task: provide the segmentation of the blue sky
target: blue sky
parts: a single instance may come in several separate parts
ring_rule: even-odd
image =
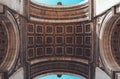
[[[76,76],[68,75],[63,74],[61,77],[57,77],[57,75],[55,73],[54,75],[50,75],[39,78],[40,79],[81,79],[81,78]]]
[[[33,0],[39,3],[51,5],[55,5],[59,2],[62,2],[63,5],[71,5],[79,3],[85,0]]]

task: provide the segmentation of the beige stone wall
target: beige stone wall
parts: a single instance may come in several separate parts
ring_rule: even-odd
[[[23,68],[18,69],[12,76],[11,75],[9,79],[24,79],[24,72]]]
[[[96,70],[95,79],[111,79],[106,73],[99,68],[96,68]]]
[[[16,11],[21,14],[23,14],[23,1],[25,0],[0,0],[0,3],[6,5],[10,8]]]

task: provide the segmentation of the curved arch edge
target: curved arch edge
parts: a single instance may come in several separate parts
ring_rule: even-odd
[[[13,66],[16,61],[17,61],[16,58],[18,58],[19,53],[20,41],[19,33],[18,29],[18,25],[15,20],[14,16],[8,11],[6,11],[5,15],[6,13],[6,18],[3,14],[3,20],[8,30],[8,35],[9,39],[7,40],[9,40],[8,45],[9,43],[8,47],[7,54],[4,60],[0,66],[0,69],[3,69],[3,71],[9,71]],[[9,23],[11,24],[7,24],[7,22]]]
[[[112,51],[108,49],[110,49],[110,38],[109,40],[110,32],[111,28],[115,22],[118,18],[118,16],[114,15],[112,11],[113,10],[109,11],[107,15],[105,16],[104,17],[103,21],[100,27],[99,39],[99,43],[100,55],[102,61],[108,73],[112,73],[114,71],[119,71],[120,69],[120,67],[115,60],[112,54]]]

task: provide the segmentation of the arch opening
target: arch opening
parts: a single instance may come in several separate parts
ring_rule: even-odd
[[[84,77],[79,75],[68,73],[48,73],[50,74],[41,75],[34,78],[32,79],[87,79]]]
[[[50,0],[52,1],[46,0],[31,0],[31,1],[36,3],[41,4],[52,6],[57,6],[57,2],[58,4],[59,2],[63,5],[61,6],[67,6],[77,4],[83,3],[85,0]]]

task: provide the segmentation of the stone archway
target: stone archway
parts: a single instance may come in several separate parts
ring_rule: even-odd
[[[111,41],[113,36],[112,35],[114,26],[118,20],[119,19],[118,16],[113,14],[111,10],[109,13],[108,11],[108,13],[103,20],[101,25],[99,39],[99,43],[100,55],[103,63],[105,67],[107,72],[110,74],[112,74],[113,71],[119,71],[120,69],[120,67],[116,61],[114,56],[114,52],[112,50],[112,46],[113,48],[112,44],[113,45]]]
[[[20,42],[19,35],[18,26],[12,14],[8,11],[6,11],[6,15],[0,15],[0,20],[3,27],[5,27],[6,31],[5,31],[7,38],[6,36],[7,44],[5,47],[6,48],[5,51],[6,49],[5,55],[0,65],[0,70],[4,72],[5,71],[9,71],[13,66],[13,65],[15,62],[19,52]]]

